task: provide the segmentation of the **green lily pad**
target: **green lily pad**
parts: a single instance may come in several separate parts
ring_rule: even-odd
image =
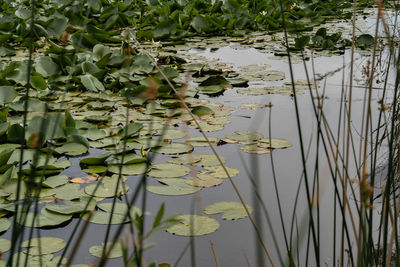
[[[186,154],[176,158],[169,159],[168,161],[169,163],[180,164],[191,164],[197,166],[206,167],[219,166],[220,164],[216,156],[215,155],[207,154],[193,154],[189,153],[191,154]],[[219,156],[222,162],[225,164],[226,160],[223,156]]]
[[[87,206],[89,198],[83,198],[80,202],[74,201],[66,201],[62,204],[46,204],[44,208],[53,212],[63,214],[69,215],[70,214],[81,213],[86,211],[93,210],[95,207],[95,202],[93,199]]]
[[[66,246],[66,242],[63,239],[54,237],[43,237],[39,238],[34,238],[29,241],[29,240],[22,242],[21,247],[26,248],[30,245],[29,254],[30,255],[34,255],[34,256],[47,254],[51,254],[57,252],[61,250]]]
[[[29,212],[27,215],[26,220],[24,225],[30,227],[43,227],[56,226],[64,223],[70,220],[73,217],[70,215],[66,215],[53,212],[50,211],[44,208],[43,207],[40,214],[34,214],[34,212]]]
[[[199,124],[201,128],[204,132],[210,132],[219,131],[224,129],[224,124],[213,124],[206,121],[200,121]],[[190,125],[189,128],[197,128],[197,124],[194,124],[194,123]]]
[[[12,101],[17,95],[16,91],[13,86],[0,86],[0,105],[4,105],[6,103],[12,102]]]
[[[266,138],[258,140],[258,146],[260,146],[266,148],[278,149],[287,148],[292,146],[291,142],[285,139],[275,138]]]
[[[68,143],[64,145],[55,149],[55,151],[61,154],[65,154],[70,156],[74,156],[81,155],[87,153],[88,149],[89,148],[84,145],[79,143]]]
[[[106,198],[123,195],[125,192],[129,191],[129,187],[126,185],[121,181],[119,185],[117,192],[116,189],[116,184],[112,183],[106,183],[100,184],[98,187],[97,184],[91,184],[87,186],[86,186],[84,190],[86,194],[94,196],[100,198]],[[103,180],[104,182],[104,177]]]
[[[113,154],[114,153],[109,152],[107,153],[105,153],[97,157],[91,157],[85,158],[80,161],[80,164],[93,165],[99,165],[104,164],[105,160]]]
[[[102,173],[106,171],[107,169],[107,167],[105,166],[94,165],[90,165],[86,168],[85,168],[81,170],[87,173]]]
[[[174,196],[190,194],[200,191],[202,187],[198,187],[189,185],[190,184],[185,183],[185,179],[179,178],[163,178],[157,180],[163,185],[149,185],[146,189],[151,192],[155,194]]]
[[[10,226],[10,221],[6,218],[0,218],[0,232],[3,232],[8,230]]]
[[[135,206],[131,206],[130,210],[129,208],[128,210],[128,206],[126,203],[116,202],[113,210],[114,214],[125,215],[128,211],[129,210],[130,215],[134,220],[136,216],[137,215],[141,216],[143,214],[142,213],[141,209]],[[111,213],[112,209],[112,202],[109,202],[105,203],[98,203],[97,206],[102,210],[106,212]]]
[[[124,219],[124,215],[118,214],[113,214],[107,212],[99,211],[93,211],[91,215],[89,214],[91,213],[86,213],[81,217],[83,218],[81,219],[88,220],[92,223],[98,224],[102,224],[106,225],[109,224],[110,218],[112,214],[111,222],[111,224],[122,224],[128,222],[128,218]]]
[[[164,139],[179,139],[185,137],[187,133],[186,132],[182,130],[172,129],[167,129],[163,134],[163,130],[161,128],[160,130],[156,130],[155,133],[156,136],[160,136]]]
[[[206,216],[198,215],[184,214],[176,215],[176,219],[180,222],[172,226],[167,229],[168,232],[175,235],[188,236],[199,236],[209,234],[215,232],[219,227],[219,222],[214,219]]]
[[[121,174],[126,175],[139,175],[143,174],[151,168],[148,168],[147,165],[149,164],[145,163],[136,163],[138,164],[133,164],[123,165],[121,169]],[[118,165],[110,165],[108,169],[108,171],[112,173],[119,174],[120,170],[120,166]]]
[[[190,185],[193,186],[200,187],[207,187],[205,188],[216,186],[222,184],[222,180],[221,179],[211,175],[203,174],[199,174],[195,177],[190,177],[185,179],[185,182]]]
[[[0,252],[3,253],[7,252],[11,247],[11,241],[8,240],[4,238],[0,238]]]
[[[222,178],[228,178],[228,175],[227,177],[226,173],[222,167],[221,166],[219,167],[205,167],[209,174],[215,176],[213,177]],[[228,172],[231,177],[237,176],[239,173],[240,172],[236,169],[230,167],[226,167],[226,168]]]
[[[271,152],[272,150],[273,149],[258,146],[257,144],[247,144],[249,145],[245,145],[240,148],[243,151],[250,154],[266,154]]]
[[[150,176],[160,178],[168,178],[181,177],[186,175],[192,171],[188,167],[180,165],[174,164],[154,164],[153,163],[152,168],[148,174]]]
[[[121,245],[119,242],[115,244],[112,249],[109,253],[107,258],[117,258],[122,257],[123,254]],[[103,254],[104,247],[104,243],[100,246],[91,246],[89,250],[90,254],[96,257],[101,258]],[[111,248],[112,244],[112,242],[108,242],[105,250],[106,252]]]
[[[147,161],[148,160],[144,157],[137,154],[125,154],[124,156],[120,155],[114,156],[114,159],[113,159],[108,163],[112,165],[113,164],[117,165],[121,164],[126,165],[143,163]],[[123,157],[123,162],[122,160]]]
[[[227,138],[234,141],[241,142],[255,141],[263,138],[263,135],[259,133],[250,131],[236,131],[234,135],[227,136]]]
[[[81,189],[79,184],[68,183],[63,185],[62,185],[52,189],[55,194],[55,197],[59,199],[66,200],[70,200],[77,199],[85,195],[83,189]]]
[[[179,143],[172,143],[168,144],[163,144],[161,147],[153,148],[152,151],[163,154],[173,155],[174,154],[182,154],[191,152],[194,149],[193,146],[187,144]]]
[[[234,220],[247,217],[247,214],[245,209],[241,203],[239,202],[216,202],[205,207],[204,212],[204,213],[209,215],[214,214],[223,213],[222,218],[225,220]],[[246,205],[247,208],[250,214],[252,213],[252,208],[248,205]]]
[[[187,143],[195,147],[206,147],[210,145],[208,143],[203,136],[198,136],[200,137],[193,137],[189,138],[185,141],[189,142]],[[207,137],[209,141],[212,145],[216,145],[219,141],[219,138]]]
[[[43,181],[43,185],[44,185],[51,188],[55,188],[57,187],[65,184],[68,183],[69,179],[67,175],[65,175],[59,174],[61,175],[52,176],[47,178]]]

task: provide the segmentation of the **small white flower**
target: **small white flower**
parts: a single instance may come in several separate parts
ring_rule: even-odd
[[[267,14],[267,12],[265,11],[263,11],[259,13],[263,16],[266,16]]]

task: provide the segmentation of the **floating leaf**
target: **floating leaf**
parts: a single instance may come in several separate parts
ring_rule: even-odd
[[[211,187],[216,186],[222,184],[222,180],[211,175],[203,174],[198,174],[195,178],[191,177],[185,179],[185,182],[190,185],[198,187],[200,186],[203,187]]]
[[[128,210],[128,206],[126,203],[116,202],[113,210],[114,214],[124,215],[129,211],[131,218],[135,219],[137,214],[138,215],[140,216],[143,214],[142,213],[141,209],[135,206],[131,206],[130,210],[129,208]],[[109,202],[105,203],[100,203],[96,205],[102,210],[106,212],[111,213],[112,209],[112,202]]]
[[[193,137],[189,138],[185,141],[189,142],[187,143],[195,147],[204,147],[209,146],[209,144],[205,139],[204,137],[200,136],[198,137]],[[219,138],[207,137],[208,141],[213,145],[215,145],[219,142]]]
[[[86,213],[81,217],[85,220],[89,220],[92,223],[98,224],[102,224],[107,225],[110,221],[110,217],[112,216],[111,220],[111,224],[122,224],[128,222],[128,218],[124,219],[124,215],[118,214],[112,214],[107,212],[99,211],[93,211],[91,215],[89,214],[91,213]]]
[[[126,175],[139,175],[143,174],[150,169],[147,163],[136,163],[138,164],[133,164],[123,165],[122,168],[118,165],[110,165],[108,171],[110,171],[112,173],[119,174],[120,172],[120,167],[121,169],[121,174]]]
[[[185,179],[179,178],[163,178],[157,180],[163,185],[151,185],[147,186],[147,190],[153,193],[163,195],[168,195],[173,196],[191,194],[199,191],[203,187],[199,187],[188,185],[190,184],[185,183]]]
[[[164,139],[178,139],[182,138],[186,136],[186,132],[182,130],[172,129],[167,129],[164,133],[162,129],[159,130],[156,130],[156,131],[155,135],[160,136]]]
[[[179,143],[171,143],[169,144],[163,144],[161,147],[153,148],[152,151],[163,154],[170,154],[168,155],[179,154],[188,153],[194,150],[193,146],[187,144]]]
[[[122,257],[123,253],[123,250],[121,246],[121,243],[117,242],[109,253],[107,258],[117,258]],[[91,246],[89,250],[90,254],[96,257],[101,258],[103,254],[104,247],[104,243],[103,242],[101,246]],[[106,246],[106,247],[105,251],[108,252],[111,247],[113,243],[112,242],[108,242]]]
[[[153,163],[152,168],[148,174],[149,176],[161,178],[168,178],[181,177],[186,175],[192,171],[188,167],[180,165],[174,164],[154,164]]]
[[[90,165],[88,166],[90,167],[82,169],[82,171],[83,171],[87,173],[102,173],[106,171],[107,169],[107,167],[106,166]]]
[[[228,178],[227,174],[226,173],[222,167],[205,167],[205,168],[209,173],[209,174],[214,176],[218,178]],[[226,167],[226,168],[228,172],[231,177],[237,176],[239,173],[240,172],[236,169],[228,167]]]
[[[11,241],[8,240],[4,238],[0,238],[0,252],[3,253],[7,252],[11,247]]]
[[[54,237],[42,237],[40,238],[33,238],[29,240],[22,242],[21,247],[26,248],[30,245],[29,254],[30,255],[34,255],[34,256],[38,255],[51,254],[57,252],[61,250],[66,246],[66,242],[63,239]]]
[[[44,208],[51,211],[56,213],[68,215],[76,213],[81,213],[85,211],[93,210],[95,206],[95,201],[93,200],[88,204],[89,197],[86,198],[83,198],[79,201],[66,201],[65,200],[63,204],[47,204]]]
[[[26,220],[24,225],[30,227],[43,227],[56,226],[64,223],[70,220],[73,217],[70,215],[61,214],[53,212],[52,212],[42,207],[41,214],[36,214],[36,216],[34,212],[29,212],[26,217]]]
[[[55,197],[61,199],[66,200],[70,200],[77,199],[83,196],[84,194],[83,189],[81,189],[79,184],[76,184],[68,183],[57,187],[53,189],[54,194],[55,192]]]
[[[6,218],[0,218],[0,232],[3,232],[8,230],[10,226],[10,221]]]
[[[245,209],[242,204],[243,203],[237,202],[216,202],[205,207],[204,212],[204,213],[209,215],[214,214],[223,213],[222,218],[225,220],[234,220],[247,217],[247,214]],[[252,213],[252,208],[248,205],[246,205],[247,208],[250,214]]]
[[[259,133],[250,131],[236,131],[234,135],[227,136],[227,138],[234,141],[241,142],[253,141],[258,140],[263,138],[263,135]]]
[[[292,145],[289,141],[285,139],[273,138],[266,138],[258,140],[258,146],[260,146],[266,148],[279,149],[291,147]]]
[[[65,154],[71,156],[75,156],[85,154],[88,150],[88,149],[85,145],[78,143],[68,143],[64,145],[55,149],[55,151],[61,154]]]
[[[248,144],[250,145],[245,145],[241,147],[241,150],[247,153],[252,154],[266,154],[271,152],[272,150],[273,149],[261,147],[256,144]]]
[[[57,176],[53,176],[49,177],[43,181],[43,185],[47,186],[51,188],[55,188],[57,187],[65,184],[68,183],[69,179],[67,175],[55,175]]]
[[[85,158],[80,161],[80,164],[93,165],[99,165],[104,164],[105,160],[113,154],[114,153],[107,152],[109,153],[105,153],[100,156],[96,157],[91,157]]]
[[[17,94],[16,91],[13,86],[0,86],[0,105],[3,105],[10,102],[15,98]]]
[[[129,189],[130,188],[121,181],[119,184],[118,190],[116,192],[116,184],[112,183],[106,183],[98,185],[96,184],[91,184],[87,186],[86,186],[84,190],[86,194],[101,198],[105,198],[117,196],[117,197],[126,193]],[[104,177],[103,180],[104,182]]]
[[[184,236],[199,236],[209,234],[215,232],[219,227],[219,223],[215,219],[205,216],[199,215],[183,214],[181,215],[176,215],[176,219],[180,221],[176,224],[168,228],[167,231],[172,234]]]

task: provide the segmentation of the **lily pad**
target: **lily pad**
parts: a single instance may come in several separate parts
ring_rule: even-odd
[[[195,147],[206,147],[210,145],[208,143],[203,136],[198,136],[200,137],[193,137],[189,138],[185,141],[189,142],[187,143]],[[218,138],[208,137],[209,142],[213,145],[215,145],[217,144],[219,140]]]
[[[0,105],[5,105],[3,104],[8,103],[12,101],[17,95],[16,91],[13,86],[0,86]]]
[[[0,232],[3,232],[8,230],[10,226],[11,225],[9,220],[6,218],[0,218]]]
[[[21,247],[26,248],[30,245],[29,254],[30,255],[34,255],[34,256],[47,254],[51,254],[57,252],[61,250],[66,246],[66,242],[63,239],[54,237],[43,237],[39,238],[34,238],[29,241],[29,240],[22,242]]]
[[[151,185],[147,186],[147,190],[155,194],[174,196],[190,194],[200,191],[202,187],[191,186],[185,182],[185,179],[179,178],[163,178],[157,180],[163,185]]]
[[[256,144],[249,144],[241,147],[241,150],[247,153],[252,154],[266,154],[271,152],[272,150],[271,148],[267,148],[261,147]]]
[[[227,177],[226,173],[222,167],[221,166],[219,167],[205,167],[205,169],[210,173],[208,174],[215,176],[213,177],[222,178],[228,178],[228,175]],[[237,169],[229,167],[226,167],[226,168],[228,172],[231,177],[237,176],[239,173],[239,171]]]
[[[57,187],[65,184],[68,183],[69,179],[67,175],[65,175],[59,174],[61,175],[52,176],[47,178],[43,181],[43,185],[44,185],[51,188],[55,188]]]
[[[118,214],[112,214],[108,212],[98,211],[93,211],[91,215],[91,213],[86,213],[81,217],[85,220],[89,220],[92,223],[98,224],[102,224],[106,225],[109,224],[111,215],[112,215],[111,222],[111,224],[122,224],[128,222],[128,218],[124,219],[124,215]]]
[[[191,152],[194,149],[193,146],[187,144],[179,143],[171,143],[169,144],[163,144],[161,147],[153,148],[152,151],[163,154],[167,154],[171,155],[178,154],[182,154]]]
[[[126,175],[139,175],[143,174],[151,168],[148,168],[147,165],[149,164],[145,163],[136,163],[138,164],[133,164],[123,165],[121,169],[121,174]],[[108,171],[112,173],[119,174],[120,170],[120,166],[118,165],[110,165],[108,169]]]
[[[228,139],[239,142],[245,142],[258,140],[263,138],[263,135],[259,133],[250,131],[236,131],[234,135],[227,136]]]
[[[29,212],[27,215],[26,220],[24,225],[30,227],[45,227],[56,226],[64,223],[68,221],[72,218],[72,215],[66,215],[53,212],[50,211],[42,207],[41,214],[36,214],[35,216],[34,212]],[[34,222],[33,224],[33,220],[35,220]]]
[[[75,156],[84,154],[88,151],[88,147],[85,146],[85,145],[78,143],[68,143],[64,145],[55,149],[55,151],[61,154],[65,154],[71,156]]]
[[[203,174],[199,174],[195,177],[186,178],[185,182],[190,185],[198,187],[207,187],[205,188],[216,186],[222,184],[222,180],[221,179],[211,175]]]
[[[119,242],[115,244],[112,249],[109,253],[107,258],[117,258],[122,257],[123,254],[121,245]],[[89,250],[90,254],[96,257],[101,258],[103,254],[104,247],[104,243],[100,246],[91,246]],[[106,246],[106,247],[105,251],[108,252],[112,245],[112,242],[108,242]]]
[[[141,216],[143,214],[142,213],[141,209],[135,206],[131,206],[130,210],[129,208],[128,210],[128,206],[126,203],[116,202],[113,210],[114,214],[125,215],[128,211],[129,210],[130,215],[134,220],[136,216],[137,215]],[[100,203],[96,205],[102,210],[106,212],[111,213],[112,209],[112,202],[109,202],[105,203]]]
[[[0,252],[3,253],[7,252],[11,247],[11,241],[8,240],[4,238],[0,238]]]
[[[151,166],[153,167],[152,168],[148,174],[150,176],[160,178],[168,178],[181,177],[186,175],[192,171],[188,167],[180,165],[174,164],[155,164]]]
[[[91,184],[87,186],[86,186],[84,190],[86,194],[94,196],[100,198],[107,198],[117,196],[117,197],[126,193],[129,189],[130,188],[121,181],[119,185],[117,192],[116,189],[116,184],[112,183],[104,183],[97,186],[97,184]]]
[[[258,145],[265,148],[279,149],[291,147],[292,146],[291,142],[285,139],[275,138],[266,138],[258,140]]]
[[[176,215],[176,219],[180,222],[172,226],[167,229],[168,232],[175,235],[188,236],[199,236],[209,234],[215,232],[219,227],[219,222],[214,219],[206,216],[186,214]]]
[[[10,226],[10,221],[6,218],[0,218],[0,232],[3,232],[8,230]]]
[[[223,213],[222,218],[225,220],[234,220],[247,217],[247,215],[246,211],[243,206],[242,203],[238,202],[216,202],[216,203],[206,206],[204,210],[204,213],[209,215],[214,214]],[[246,205],[247,208],[250,214],[252,213],[252,208],[248,205]]]

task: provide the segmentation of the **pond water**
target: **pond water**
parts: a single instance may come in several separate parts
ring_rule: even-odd
[[[267,137],[271,131],[272,137],[287,139],[294,145],[290,148],[273,150],[273,157],[285,230],[290,229],[295,199],[302,173],[301,155],[293,96],[278,94],[252,96],[238,93],[236,88],[225,90],[223,95],[216,97],[201,97],[207,100],[235,107],[235,111],[228,117],[231,121],[223,130],[209,133],[208,136],[223,139],[239,130],[257,131]],[[218,153],[227,159],[226,165],[238,169],[240,173],[233,179],[245,201],[255,209],[254,213],[262,230],[265,243],[270,250],[275,263],[279,264],[277,250],[285,256],[285,249],[281,222],[278,209],[271,164],[271,154],[254,155],[245,153],[239,149],[239,144],[227,144],[216,147]],[[215,233],[194,238],[196,266],[215,266],[210,241],[214,244],[220,266],[257,266],[257,249],[259,245],[252,227],[248,218],[232,221],[221,220],[220,215],[211,215],[222,225]],[[269,64],[268,70],[277,70],[285,73],[285,79],[277,82],[250,82],[250,87],[259,87],[283,84],[290,81],[290,71],[284,57],[276,58],[273,53],[246,47],[239,50],[237,44],[227,44],[215,49],[206,49],[195,48],[181,53],[204,57],[206,61],[215,60],[221,63],[232,65],[234,70],[239,70],[241,66]],[[317,77],[327,76],[319,81],[320,93],[325,86],[325,96],[323,108],[327,120],[334,131],[337,129],[340,111],[343,77],[346,90],[348,85],[350,65],[350,50],[346,50],[343,55],[317,55],[314,60]],[[228,179],[224,179],[223,185],[205,189],[194,195],[178,196],[163,196],[147,192],[147,210],[154,215],[162,203],[165,203],[166,215],[185,213],[193,213],[193,206],[202,207],[220,201],[239,201]],[[333,220],[334,191],[327,161],[322,153],[319,164],[320,170],[320,221],[321,261],[332,267],[333,229],[341,230],[341,222]],[[186,248],[190,239],[186,237],[170,235],[167,231],[152,235],[149,241],[157,244],[145,253],[146,262],[156,261],[174,264],[179,256]],[[359,151],[360,136],[356,134],[362,127],[362,116],[366,97],[364,69],[368,66],[370,57],[365,56],[365,50],[355,54],[355,86],[353,91],[352,124],[354,130],[355,150]],[[317,126],[309,90],[301,90],[297,96],[300,113],[301,128],[305,147],[311,151],[307,164],[310,171],[314,169]],[[101,244],[104,239],[105,226],[92,224],[88,228],[73,262],[90,264],[98,260],[87,252],[91,246]],[[248,176],[247,171],[258,180],[258,190],[267,208],[272,229],[268,228],[268,223],[260,211],[259,205],[254,202],[254,190]],[[299,226],[308,215],[304,184],[300,183],[299,200],[295,213]],[[382,89],[373,89],[371,102],[373,129],[377,126],[379,105],[378,100],[382,98]],[[57,236],[67,240],[77,220],[73,219],[72,223],[57,229],[46,230],[46,236]],[[85,175],[79,167],[80,158],[70,158],[73,166],[62,173],[72,177],[78,177]],[[306,78],[303,61],[293,63],[294,80],[302,80]],[[190,266],[191,260],[190,249],[187,249],[178,266]],[[132,189],[136,188],[139,177],[130,177],[126,183]],[[242,108],[245,103],[259,104],[263,108],[251,110]],[[299,242],[299,254],[304,255],[306,247],[306,237]],[[195,153],[212,153],[209,148],[195,147]],[[201,136],[197,129],[187,129],[189,136]],[[157,154],[155,162],[164,162],[169,157]],[[383,67],[387,59],[387,51],[383,51],[381,58]],[[370,18],[365,24],[367,31],[373,31]],[[390,102],[392,91],[388,90],[384,103]],[[306,63],[309,74],[313,73],[310,59]],[[277,236],[278,248],[274,245],[271,232]],[[90,149],[92,155],[101,154],[102,150]],[[121,261],[113,260],[108,264],[117,266]],[[307,233],[300,229],[299,236],[307,237]],[[147,219],[146,228],[150,227],[153,219]],[[382,88],[382,83],[375,83],[374,88]],[[309,266],[313,266],[313,256],[310,256]],[[157,184],[156,179],[150,180],[149,184]],[[4,237],[9,238],[11,233],[7,232]],[[137,201],[136,206],[141,206],[141,201]],[[389,84],[388,89],[393,88],[393,84]],[[304,267],[304,259],[299,265]],[[271,103],[273,108],[266,107]],[[268,120],[271,111],[271,121]]]

